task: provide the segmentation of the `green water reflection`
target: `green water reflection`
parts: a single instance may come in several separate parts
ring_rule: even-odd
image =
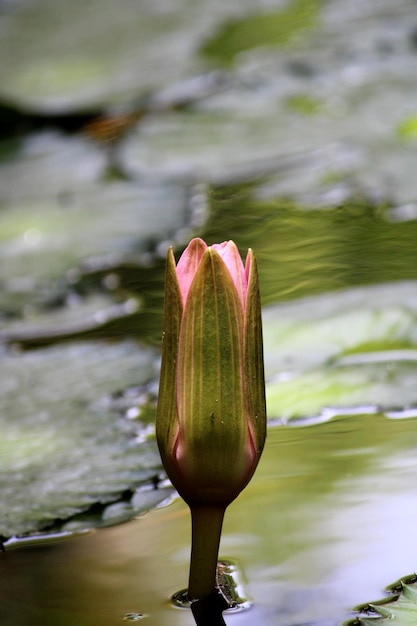
[[[376,414],[351,416],[311,427],[284,427],[271,429],[264,455],[252,483],[229,509],[226,518],[220,556],[238,561],[246,582],[246,591],[255,604],[251,611],[227,618],[227,623],[292,625],[304,623],[337,624],[349,615],[349,608],[360,602],[378,597],[387,583],[414,570],[417,562],[414,540],[415,533],[417,420],[390,420]],[[171,608],[167,598],[186,583],[189,552],[189,515],[185,506],[178,499],[174,504],[119,527],[99,531],[94,535],[53,545],[4,553],[0,560],[1,601],[0,614],[2,626],[74,626],[115,626],[128,613],[145,614],[144,623],[156,626],[194,624],[190,614]]]
[[[212,203],[213,213],[203,235],[211,242],[228,238],[235,240],[242,249],[252,247],[256,252],[260,269],[260,279],[264,304],[355,286],[407,279],[416,279],[417,275],[417,250],[415,243],[417,232],[417,221],[395,222],[390,220],[389,206],[377,206],[361,201],[349,203],[332,210],[321,209],[305,210],[289,201],[281,200],[260,200],[255,189],[248,186],[239,185],[235,187],[218,188],[212,192]]]
[[[284,200],[260,200],[255,193],[259,187],[243,184],[212,189],[210,195],[211,215],[201,235],[209,244],[232,238],[243,252],[250,247],[255,250],[259,267],[263,305],[346,288],[401,280],[417,279],[417,219],[405,222],[391,220],[389,206],[374,206],[363,201],[353,202],[332,210],[323,209],[307,210]],[[152,271],[128,264],[107,268],[97,268],[93,274],[99,277],[111,271],[120,275],[120,289],[138,293],[143,299],[143,307],[139,313],[121,321],[119,327],[116,319],[108,328],[96,330],[95,334],[102,336],[124,333],[137,335],[159,345],[162,325],[164,260],[153,264]]]

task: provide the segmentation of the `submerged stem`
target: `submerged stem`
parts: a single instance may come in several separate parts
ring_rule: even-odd
[[[192,521],[192,536],[191,559],[188,592],[188,597],[190,601],[202,599],[210,595],[215,591],[218,554],[223,520],[226,507],[221,505],[217,506],[211,505],[190,505]]]

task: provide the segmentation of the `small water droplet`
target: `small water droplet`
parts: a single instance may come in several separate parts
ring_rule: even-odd
[[[133,622],[141,620],[145,618],[146,616],[145,614],[132,612],[132,613],[126,613],[123,619],[125,621],[133,621]]]

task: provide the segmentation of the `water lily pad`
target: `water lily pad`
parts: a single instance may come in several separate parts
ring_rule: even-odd
[[[399,626],[408,626],[416,623],[417,619],[417,576],[414,574],[403,578],[387,588],[389,594],[385,599],[363,605],[357,608],[361,615],[356,618],[345,623],[345,626],[383,626],[394,621]]]
[[[110,1],[92,0],[87,4],[76,5],[70,0],[60,0],[59,5],[53,0],[36,0],[30,3],[23,3],[3,15],[0,42],[0,56],[5,60],[0,69],[0,97],[23,109],[57,113],[122,103],[142,96],[146,93],[188,78],[205,69],[206,65],[197,53],[198,47],[219,21],[252,9],[253,4],[248,0],[242,0],[239,4],[217,0],[208,4],[201,0],[187,0],[179,5],[174,5],[168,0],[134,3],[129,0],[121,0],[116,4]]]
[[[417,283],[409,282],[348,290],[266,308],[264,312],[264,331],[268,410],[269,418],[290,419],[296,417],[312,417],[328,419],[342,409],[361,407],[363,412],[411,406],[417,406],[415,379],[417,371],[417,335],[416,331],[417,309]]]
[[[414,105],[417,95],[413,72],[415,53],[411,45],[406,45],[410,31],[409,24],[415,9],[413,2],[401,0],[394,13],[390,2],[379,2],[365,7],[359,0],[350,3],[340,0],[321,6],[316,28],[303,31],[303,42],[297,50],[278,50],[265,46],[251,48],[237,57],[229,86],[195,104],[192,111],[173,112],[163,117],[150,114],[125,140],[121,155],[125,168],[133,175],[153,174],[157,171],[176,176],[189,176],[224,183],[266,171],[274,174],[274,180],[265,186],[264,193],[270,197],[287,196],[309,205],[336,205],[359,192],[380,199],[390,198],[399,203],[414,201],[417,196],[417,185],[414,173],[413,147],[398,137],[397,128],[401,121],[415,114]],[[314,108],[314,116],[305,115],[305,103],[317,103],[321,105]],[[246,28],[251,32],[249,17]]]
[[[284,46],[291,45],[305,30],[314,26],[318,12],[319,6],[316,0],[293,0],[283,9],[273,12],[265,12],[252,14],[240,19],[231,20],[225,23],[218,33],[212,38],[203,44],[202,53],[226,63],[231,60],[242,51],[262,46]]]
[[[156,247],[161,240],[175,237],[178,232],[193,221],[187,209],[188,186],[161,180],[150,183],[107,179],[107,154],[87,138],[63,135],[55,132],[44,132],[27,136],[18,154],[0,165],[0,260],[1,310],[21,309],[25,304],[35,304],[58,288],[68,269],[80,265],[85,258],[110,254],[115,257],[119,254],[132,255],[138,260]]]
[[[155,443],[146,436],[148,427],[142,413],[139,420],[131,420],[125,412],[120,413],[110,401],[112,394],[118,393],[130,385],[145,385],[157,376],[157,356],[153,350],[140,347],[134,342],[124,342],[112,345],[94,342],[89,344],[78,343],[21,354],[3,354],[0,363],[0,424],[2,435],[0,443],[1,468],[0,473],[0,534],[4,537],[36,531],[47,527],[59,518],[66,519],[88,509],[95,503],[107,504],[121,499],[121,494],[129,489],[133,494],[140,485],[151,484],[160,471],[160,460]],[[140,510],[140,493],[136,497],[136,508]],[[129,500],[131,516],[136,509]],[[160,501],[167,497],[166,492],[161,491]]]

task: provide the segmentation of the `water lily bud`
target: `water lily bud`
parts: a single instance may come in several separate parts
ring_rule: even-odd
[[[260,298],[256,262],[252,250],[248,251],[245,266],[234,242],[230,241],[208,247],[202,239],[192,240],[176,265],[172,249],[168,251],[166,271],[164,327],[160,385],[156,424],[156,434],[162,461],[169,477],[183,499],[190,505],[228,505],[248,483],[254,472],[263,449],[266,433],[266,419]]]

